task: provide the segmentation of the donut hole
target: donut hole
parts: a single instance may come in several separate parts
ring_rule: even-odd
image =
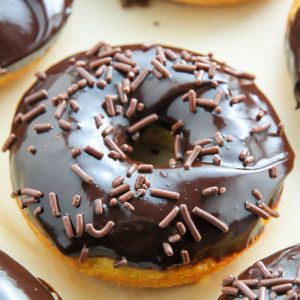
[[[175,140],[173,135],[172,135],[167,127],[162,124],[154,124],[143,131],[137,141],[131,141],[130,143],[133,148],[133,151],[130,155],[131,159],[136,161],[154,165],[155,166],[169,166],[169,159],[174,157],[174,144]]]

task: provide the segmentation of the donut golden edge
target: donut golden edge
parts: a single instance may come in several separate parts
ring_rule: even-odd
[[[43,57],[43,55],[35,58],[28,64],[21,68],[15,71],[8,72],[1,76],[0,77],[0,88],[6,85],[11,83],[15,80],[21,77],[27,75],[25,74],[32,70],[33,70]]]
[[[252,0],[170,0],[173,2],[184,4],[198,5],[215,6],[228,5],[232,5],[254,1]]]
[[[300,0],[294,0],[291,8],[289,14],[288,21],[289,23],[292,22],[295,17],[297,12],[300,7]]]
[[[173,269],[161,271],[150,269],[139,269],[127,266],[117,269],[113,267],[114,260],[103,257],[89,257],[83,262],[79,262],[78,258],[67,257],[60,252],[50,241],[42,230],[32,222],[24,210],[20,209],[21,212],[27,223],[38,239],[40,241],[60,259],[64,260],[65,263],[85,275],[95,277],[104,281],[117,284],[123,286],[138,288],[162,288],[195,283],[197,282],[206,276],[224,267],[249,249],[258,239],[263,233],[263,231],[252,240],[245,249],[240,252],[236,252],[225,257],[225,258],[218,262],[211,258],[207,258],[193,265],[183,266]],[[260,220],[265,226],[269,221]],[[18,198],[15,203],[20,203]],[[277,211],[277,207],[273,209]]]

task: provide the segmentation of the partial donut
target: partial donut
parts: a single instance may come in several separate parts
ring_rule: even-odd
[[[266,98],[257,88],[252,74],[234,69],[208,55],[200,54],[177,48],[151,44],[112,47],[101,41],[86,52],[79,53],[58,63],[46,71],[46,78],[35,83],[23,97],[17,109],[11,133],[1,150],[11,149],[11,173],[15,196],[28,222],[40,239],[54,244],[66,261],[85,273],[118,283],[140,287],[161,287],[193,282],[227,262],[249,246],[262,232],[267,221],[280,215],[276,212],[286,175],[292,170],[294,156],[283,131],[283,126]]]
[[[37,58],[42,56],[49,47],[66,21],[71,12],[72,0],[55,0],[57,1],[45,0],[38,1],[32,0],[1,0],[0,23],[0,39],[1,43],[0,52],[0,86],[15,78],[22,73],[24,67],[35,62]],[[38,73],[36,76],[43,77],[43,73]]]
[[[219,300],[224,300],[245,299],[249,299],[268,300],[279,299],[292,300],[299,299],[300,295],[299,282],[300,284],[300,245],[298,244],[277,252],[257,262],[236,277],[231,275],[223,279],[222,290],[223,294],[219,298]]]
[[[0,252],[0,299],[7,300],[28,299],[32,299],[55,300],[53,299],[61,300],[61,298],[55,290],[45,281],[41,279],[35,277],[29,272],[21,265],[5,253],[1,251]],[[57,295],[54,298],[53,295]]]
[[[290,10],[288,21],[287,30],[286,47],[289,66],[290,70],[292,74],[294,85],[294,92],[297,103],[297,109],[300,105],[300,37],[300,0],[294,0],[293,4]]]
[[[244,3],[249,2],[254,0],[169,0],[169,1],[183,4],[200,5],[215,6],[226,5],[230,5]],[[130,7],[134,5],[146,6],[150,2],[147,0],[121,0],[123,7]]]
[[[225,5],[234,5],[254,1],[252,0],[170,0],[173,2],[185,4],[198,5],[216,6]]]

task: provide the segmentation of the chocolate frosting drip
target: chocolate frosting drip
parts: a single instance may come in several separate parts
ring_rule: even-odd
[[[48,0],[1,0],[0,21],[0,39],[1,43],[0,52],[0,67],[7,67],[39,49],[48,42],[51,38],[55,36],[60,29],[65,23],[71,12],[71,8],[72,0],[58,0],[54,1]]]
[[[280,276],[276,277],[277,278],[290,279],[290,282],[292,282],[294,278],[296,285],[291,289],[299,295],[299,278],[295,277],[299,276],[300,256],[300,245],[298,244],[289,247],[283,250],[277,252],[261,260],[270,272],[272,274],[276,274],[276,272],[279,272]],[[255,279],[261,280],[265,279],[256,263],[250,267],[239,275],[236,279],[240,280]],[[261,298],[266,300],[279,299],[277,300],[286,299],[299,299],[290,295],[290,298],[286,298],[288,294],[284,293],[278,293],[275,297],[271,290],[271,286],[268,286],[265,293],[265,298]],[[227,300],[242,299],[243,295],[238,297],[234,296],[223,295],[218,298],[220,300]],[[258,294],[258,287],[251,290],[253,290],[255,294]],[[291,294],[293,292],[288,292]],[[275,278],[275,276],[272,277]]]
[[[76,66],[67,59],[48,69],[46,80],[36,82],[24,96],[17,109],[16,115],[25,113],[38,104],[31,106],[24,102],[25,97],[42,89],[48,90],[48,100],[42,102],[48,111],[27,124],[13,124],[12,131],[19,138],[11,150],[11,174],[15,190],[29,187],[42,191],[44,195],[39,202],[28,206],[25,212],[49,237],[64,255],[78,256],[84,245],[90,249],[89,256],[102,256],[114,258],[126,257],[129,264],[137,267],[164,269],[182,265],[181,250],[188,250],[191,264],[209,257],[219,260],[232,253],[243,250],[264,228],[262,220],[245,208],[245,201],[256,203],[251,190],[258,189],[262,194],[264,203],[272,208],[277,206],[285,177],[293,166],[293,153],[285,137],[276,134],[279,120],[269,102],[252,81],[230,75],[220,68],[211,80],[205,72],[202,84],[197,87],[194,74],[178,72],[173,69],[171,60],[166,62],[166,68],[171,74],[170,78],[157,79],[151,72],[138,89],[128,95],[128,99],[135,98],[144,104],[144,109],[129,119],[122,114],[108,117],[104,103],[105,95],[116,95],[116,84],[121,82],[125,76],[114,68],[111,82],[103,90],[95,86],[83,88],[70,98],[75,99],[80,107],[77,113],[68,107],[61,118],[71,123],[71,130],[67,132],[60,129],[54,116],[56,109],[50,99],[65,91],[80,78],[76,71]],[[110,124],[116,129],[110,136],[120,147],[124,143],[133,143],[127,131],[128,126],[155,112],[159,118],[156,124],[169,130],[178,119],[185,123],[181,131],[184,151],[192,149],[198,139],[212,138],[218,130],[224,138],[224,144],[220,149],[221,166],[212,164],[213,155],[206,155],[194,163],[190,170],[185,170],[182,162],[178,161],[175,169],[165,165],[154,165],[153,173],[145,174],[151,183],[151,187],[180,193],[179,200],[153,197],[148,190],[145,196],[139,197],[134,188],[138,174],[137,170],[129,179],[125,173],[135,162],[128,153],[123,161],[108,158],[109,150],[104,143],[100,133]],[[201,241],[196,242],[188,229],[177,243],[172,243],[173,255],[167,257],[162,246],[171,235],[178,234],[176,223],[184,221],[180,214],[164,230],[158,225],[173,208],[185,203],[202,237]],[[62,216],[70,216],[72,224],[76,227],[76,216],[79,212],[83,214],[85,224],[92,223],[98,231],[109,221],[116,223],[110,233],[100,238],[92,237],[87,231],[80,237],[68,238],[62,220]],[[114,207],[109,206],[112,181],[119,176],[124,176],[135,196],[129,201],[135,209],[134,213],[126,209],[120,203]],[[182,96],[192,88],[195,90],[198,98],[214,98],[217,91],[224,91],[223,98],[220,103],[221,114],[199,106],[196,113],[189,112],[189,103],[183,101]],[[140,73],[145,69],[152,70],[151,59],[155,57],[155,48],[143,52],[140,45],[122,46],[123,51],[131,48],[132,58],[140,68]],[[195,206],[208,212],[229,226],[229,231],[225,233],[208,222],[191,212]],[[84,152],[73,159],[70,149],[92,145],[104,153],[103,159],[98,160]],[[48,196],[52,191],[57,195],[60,211],[60,217],[54,217],[51,212]],[[93,184],[86,183],[69,168],[75,163],[93,178]],[[210,186],[225,187],[227,191],[221,195],[203,196],[202,191]],[[240,152],[247,149],[256,160],[245,167],[239,158]],[[54,127],[46,133],[37,134],[33,126],[38,123],[51,123]],[[270,122],[269,130],[256,134],[249,134],[252,127]],[[95,60],[80,52],[71,61],[78,60],[80,64]],[[230,98],[242,94],[246,95],[244,102],[230,106]],[[95,199],[102,199],[104,211],[101,215],[95,214]],[[82,199],[79,208],[72,206],[73,195],[80,195]],[[97,130],[94,117],[100,113],[103,117],[102,124]],[[273,165],[279,176],[271,179],[270,170]],[[33,213],[38,206],[43,206],[43,212],[36,217]],[[32,144],[37,151],[34,156],[26,150]],[[171,48],[178,55],[175,63],[180,61],[180,49]],[[256,117],[261,109],[265,114],[258,122]],[[218,87],[212,87],[212,80],[219,81]],[[233,141],[227,141],[227,135],[232,135]],[[218,145],[213,138],[211,147]],[[205,55],[202,59],[211,59]]]
[[[8,300],[15,300],[36,299],[51,300],[55,299],[51,294],[49,290],[40,280],[35,277],[30,273],[22,266],[5,253],[0,250],[0,298]]]
[[[297,103],[297,108],[299,108],[300,104],[300,37],[299,39],[300,33],[300,10],[298,9],[295,16],[292,20],[289,21],[287,35],[287,43],[288,59],[290,70],[291,70],[294,82],[294,91]]]

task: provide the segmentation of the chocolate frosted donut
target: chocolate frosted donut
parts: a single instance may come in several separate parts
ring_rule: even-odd
[[[11,300],[37,299],[50,300],[57,299],[61,299],[60,297],[47,282],[44,281],[35,277],[30,273],[22,266],[4,252],[0,251],[0,299]],[[53,298],[52,294],[57,295]]]
[[[45,47],[57,34],[66,21],[71,12],[71,8],[72,0],[58,0],[54,1],[48,0],[2,0],[0,14],[0,39],[1,43],[0,52],[0,76],[5,74],[6,72],[15,71],[33,59],[33,55],[40,55],[45,51]]]
[[[297,103],[297,109],[300,105],[300,0],[294,0],[292,7],[290,11],[289,16],[287,30],[287,41],[286,43],[287,47],[288,61],[291,73],[292,73],[294,84],[294,91]]]
[[[224,277],[222,290],[223,294],[219,298],[219,300],[223,300],[246,299],[253,299],[266,300],[277,299],[294,300],[299,299],[300,295],[300,245],[298,244],[277,252],[272,255],[267,257],[256,263],[243,272],[238,277],[232,276]]]
[[[167,286],[195,281],[218,265],[223,264],[254,241],[263,230],[266,220],[279,216],[276,211],[285,177],[292,169],[294,155],[283,132],[283,127],[269,102],[253,83],[254,75],[236,70],[214,59],[211,54],[205,55],[174,48],[151,45],[132,45],[113,48],[101,42],[91,49],[59,62],[48,70],[46,79],[37,81],[23,97],[17,109],[11,133],[2,150],[11,149],[11,172],[15,195],[24,211],[26,218],[40,238],[52,241],[67,260],[84,272],[115,282],[139,286]]]

